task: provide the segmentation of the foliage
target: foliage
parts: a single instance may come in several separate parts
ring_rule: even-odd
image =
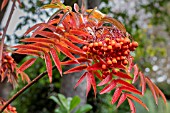
[[[74,98],[68,97],[70,98],[65,98],[64,95],[60,94],[57,94],[57,96],[52,96],[49,98],[56,102],[59,106],[59,107],[55,109],[55,113],[72,113],[70,112],[74,111],[74,113],[85,113],[92,109],[92,106],[88,104],[82,105],[84,106],[79,106],[79,108],[75,108],[80,104],[81,99],[77,96],[72,97]]]
[[[147,110],[148,110],[147,106],[137,97],[133,95],[135,94],[143,96],[145,92],[147,83],[150,89],[157,105],[158,103],[158,97],[161,96],[166,104],[166,99],[164,95],[158,87],[147,77],[140,71],[137,65],[133,63],[133,59],[132,52],[138,47],[138,43],[127,33],[125,28],[120,22],[113,18],[108,16],[95,9],[97,8],[85,10],[82,5],[81,12],[77,4],[74,5],[75,13],[70,6],[66,6],[58,1],[52,1],[51,4],[46,5],[42,7],[43,9],[50,8],[58,8],[59,10],[45,23],[40,23],[35,25],[26,31],[24,35],[25,36],[32,33],[31,37],[20,40],[27,43],[19,45],[12,47],[18,49],[14,53],[20,54],[33,55],[30,59],[25,62],[18,68],[17,73],[21,73],[33,64],[39,58],[45,59],[46,68],[48,73],[49,81],[52,82],[52,59],[60,74],[62,76],[63,73],[61,67],[63,65],[68,65],[77,64],[79,65],[64,72],[66,74],[85,70],[84,74],[80,78],[75,86],[75,89],[86,77],[87,83],[87,87],[86,94],[87,96],[92,86],[94,93],[96,98],[97,91],[96,87],[105,86],[99,93],[102,94],[114,91],[111,101],[112,105],[116,102],[118,102],[116,108],[118,108],[126,99],[128,102],[132,113],[135,113],[136,111],[133,100],[137,102],[141,105]],[[65,61],[60,61],[58,54],[62,54],[61,53],[70,59]],[[141,91],[136,88],[134,84],[138,79],[140,77]],[[95,78],[99,78],[100,83],[97,85]],[[80,46],[75,45],[79,44]],[[73,56],[77,55],[78,57]]]

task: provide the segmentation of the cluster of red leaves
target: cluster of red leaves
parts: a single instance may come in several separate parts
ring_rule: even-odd
[[[10,105],[8,105],[4,111],[4,113],[17,113],[16,108]],[[1,98],[0,99],[0,110],[6,102]]]
[[[4,50],[2,56],[2,64],[0,70],[0,78],[1,82],[5,80],[5,78],[8,78],[8,82],[10,82],[13,86],[16,85],[18,77],[18,74],[20,73],[23,81],[27,81],[28,83],[30,80],[26,73],[20,71],[20,72],[18,70],[17,65],[14,60],[9,54],[8,52]]]
[[[138,68],[136,64],[133,64],[133,58],[130,54],[130,51],[134,51],[138,44],[138,43],[134,41],[126,31],[124,27],[121,23],[114,19],[106,16],[95,9],[91,10],[85,10],[90,13],[80,13],[77,5],[75,5],[75,13],[68,8],[57,11],[50,19],[47,23],[43,23],[37,24],[32,27],[26,31],[25,35],[32,33],[31,37],[21,40],[22,42],[26,42],[29,44],[24,44],[13,47],[18,48],[15,53],[31,55],[35,56],[37,58],[33,58],[25,62],[18,70],[23,71],[34,63],[38,57],[43,58],[45,61],[48,74],[50,82],[52,81],[52,65],[51,56],[61,75],[62,75],[61,65],[68,65],[77,64],[79,65],[63,73],[66,74],[75,72],[79,72],[85,70],[84,74],[80,78],[75,86],[76,88],[86,77],[87,83],[87,87],[86,94],[87,96],[92,86],[95,96],[97,92],[96,90],[96,86],[101,86],[106,85],[100,92],[101,95],[115,89],[111,102],[113,104],[118,100],[117,108],[127,99],[129,103],[132,113],[135,113],[135,107],[132,100],[136,101],[148,110],[147,106],[139,99],[131,94],[143,95],[146,89],[146,82],[151,90],[157,105],[158,103],[158,98],[160,94],[166,104],[166,100],[164,95],[154,83],[152,83],[150,79],[144,76]],[[63,62],[59,60],[58,56],[61,52],[71,59]],[[140,76],[140,82],[142,89],[142,91],[139,90],[133,85],[136,81]],[[101,82],[97,85],[95,78],[98,78]],[[45,7],[55,7],[51,3],[50,5]],[[73,56],[77,55],[78,57]]]

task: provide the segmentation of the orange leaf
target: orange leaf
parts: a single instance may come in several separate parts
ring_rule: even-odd
[[[68,34],[66,34],[64,35],[74,43],[83,44],[89,44],[87,42],[81,39],[76,36]]]
[[[55,44],[55,42],[53,40],[45,38],[39,38],[35,37],[37,38],[31,37],[33,38],[28,38],[20,40],[23,42],[38,42],[41,43],[39,42],[46,43]]]
[[[127,97],[125,93],[123,93],[120,98],[116,107],[118,108],[126,99]]]
[[[124,73],[119,71],[119,73],[118,71],[115,75],[121,78],[128,79],[132,80],[132,77],[127,74]]]
[[[69,71],[64,72],[64,74],[72,73],[75,72],[79,72],[87,68],[87,65],[84,64],[84,65],[77,66],[68,70]]]
[[[52,63],[50,57],[50,56],[46,51],[44,56],[45,58],[46,67],[48,74],[48,76],[51,84],[52,81]]]
[[[132,113],[136,113],[136,110],[133,102],[129,99],[127,99],[130,106],[131,112]]]
[[[79,63],[88,62],[89,64],[90,60],[84,57],[79,57],[81,58],[77,58],[77,61],[79,61],[77,62],[73,60],[69,60],[64,62],[61,62],[61,65],[65,65],[78,64],[78,63],[79,62]]]
[[[123,91],[119,88],[117,88],[114,93],[112,97],[111,104],[113,104],[117,101],[120,96],[122,92]]]
[[[134,70],[134,77],[132,83],[135,83],[138,78],[138,72],[139,70],[136,64],[133,66]]]
[[[75,35],[85,37],[90,36],[89,33],[79,30],[70,30],[70,34],[71,33]]]
[[[143,73],[141,72],[139,72],[140,80],[141,80],[142,90],[142,94],[143,96],[146,90],[146,81]]]
[[[24,36],[25,36],[32,31],[38,28],[39,27],[43,27],[41,25],[45,23],[38,23],[40,24],[36,24],[27,30],[24,34]]]
[[[127,96],[128,97],[132,99],[142,105],[145,109],[149,111],[149,109],[147,107],[141,100],[134,96],[130,94],[126,94]]]
[[[18,69],[19,73],[22,72],[32,65],[36,60],[36,58],[32,58],[28,60],[21,65]]]
[[[31,55],[35,56],[39,56],[40,58],[40,52],[36,50],[27,50],[19,49],[16,51],[14,51],[14,53],[23,54]]]
[[[56,66],[59,71],[59,72],[62,77],[62,71],[60,63],[60,61],[54,48],[51,48],[50,51],[51,55]]]
[[[100,91],[100,94],[102,94],[106,93],[110,91],[116,87],[116,83],[115,80],[112,80],[111,83],[110,83],[106,86]]]
[[[9,0],[3,0],[2,4],[1,5],[1,12],[7,4]]]
[[[86,76],[87,72],[85,72],[79,79],[74,87],[75,88],[83,81]]]
[[[123,90],[135,93],[141,95],[142,95],[142,93],[134,87],[135,88],[124,86],[119,87],[122,89],[120,90]]]
[[[95,97],[96,97],[96,92],[97,94],[96,87],[96,82],[94,77],[91,72],[88,72],[87,75],[87,77],[89,77],[91,84],[93,88]]]
[[[124,25],[117,20],[111,17],[106,17],[106,16],[102,18],[101,21],[108,22],[114,25],[120,30],[126,33],[126,29],[125,29]]]
[[[87,97],[89,92],[91,88],[91,81],[87,74],[86,73],[86,78],[87,84],[86,82],[87,87],[86,88],[86,97]]]
[[[135,88],[133,85],[123,80],[119,79],[118,80],[117,78],[116,83],[118,83],[131,88]]]
[[[60,37],[57,35],[51,32],[47,31],[37,31],[35,32],[34,33],[34,34],[38,34],[44,37],[57,39],[60,40]]]
[[[110,74],[108,75],[107,76],[107,77],[100,82],[97,86],[101,86],[106,84],[110,82],[109,81],[113,80],[112,79],[112,75]]]

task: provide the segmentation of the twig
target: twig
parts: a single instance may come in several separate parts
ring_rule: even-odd
[[[2,56],[4,44],[5,36],[6,36],[6,32],[8,28],[11,18],[13,14],[16,0],[14,0],[12,5],[10,13],[6,24],[3,30],[3,33],[1,41],[0,50],[0,68],[2,64]]]
[[[40,74],[29,83],[25,86],[19,91],[14,95],[5,103],[0,111],[0,113],[2,113],[6,107],[20,95],[27,89],[35,83],[40,79],[46,75],[47,73],[47,71],[44,71],[44,72]],[[52,70],[55,69],[56,66],[54,66],[53,65]]]

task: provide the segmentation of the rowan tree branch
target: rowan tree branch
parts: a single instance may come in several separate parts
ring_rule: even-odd
[[[20,90],[14,95],[5,103],[0,111],[0,113],[2,113],[6,107],[20,95],[26,90],[34,84],[40,79],[46,75],[47,74],[47,70],[45,71],[44,72],[40,74],[29,83]],[[56,68],[56,66],[54,66],[53,65],[52,70]]]
[[[6,24],[3,30],[3,32],[0,46],[0,66],[1,68],[2,60],[2,56],[4,44],[4,42],[7,30],[11,19],[14,11],[15,5],[16,0],[14,0],[12,5],[10,13]]]

